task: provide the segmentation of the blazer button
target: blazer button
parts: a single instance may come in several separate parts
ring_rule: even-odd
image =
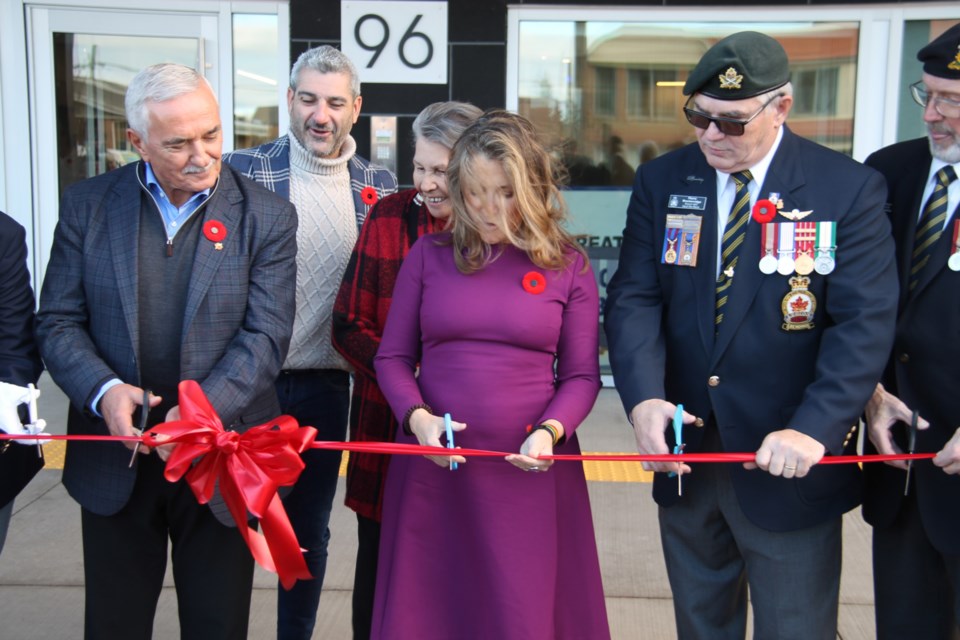
[[[715,376],[710,376],[708,379],[708,385],[711,387],[715,387],[719,386],[720,382],[720,380],[719,376],[713,375]]]
[[[910,355],[906,353],[902,353],[898,355],[898,359],[900,363],[908,363],[910,359]]]

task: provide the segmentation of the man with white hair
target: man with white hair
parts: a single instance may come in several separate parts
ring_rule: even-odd
[[[789,60],[783,45],[765,33],[745,31],[718,40],[687,76],[685,115],[698,141],[640,166],[633,189],[618,269],[609,286],[605,319],[613,374],[641,453],[696,452],[754,453],[746,464],[645,463],[655,474],[653,494],[658,505],[662,545],[673,597],[679,639],[744,638],[750,594],[754,637],[801,640],[836,638],[840,576],[842,514],[859,504],[862,478],[856,465],[820,465],[822,458],[854,451],[856,423],[881,373],[891,340],[896,310],[896,281],[889,227],[883,212],[884,184],[880,175],[847,157],[798,136],[785,124],[793,102]],[[669,427],[673,419],[688,425],[678,432]]]
[[[179,417],[177,387],[180,380],[197,380],[226,429],[242,432],[281,414],[273,383],[288,348],[294,310],[296,215],[291,204],[221,164],[222,130],[216,98],[204,78],[190,67],[159,63],[136,74],[126,94],[127,136],[143,160],[73,185],[64,193],[38,312],[40,350],[54,380],[70,398],[69,434],[128,436],[139,432],[133,425],[149,426]],[[132,456],[133,443],[74,442],[68,445],[62,482],[80,504],[86,593],[85,638],[104,640],[150,638],[170,541],[182,638],[239,639],[247,636],[253,569],[252,557],[219,496],[201,506],[185,481],[167,482],[161,457],[143,446]]]
[[[872,154],[865,163],[883,173],[888,185],[887,211],[892,224],[900,286],[899,308],[895,340],[884,376],[866,409],[869,439],[879,453],[937,452],[933,461],[865,465],[864,517],[873,527],[874,590],[877,638],[955,638],[960,631],[960,514],[954,506],[960,494],[960,400],[955,390],[960,384],[960,305],[956,302],[960,283],[960,220],[957,215],[960,204],[960,45],[960,24],[953,26],[920,50],[917,57],[924,64],[921,79],[910,87],[913,98],[920,105],[928,136],[892,145]]]

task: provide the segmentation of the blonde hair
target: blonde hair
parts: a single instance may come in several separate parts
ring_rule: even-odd
[[[558,168],[545,147],[539,140],[532,124],[522,116],[502,110],[492,110],[486,112],[465,130],[454,146],[447,172],[453,211],[451,229],[455,260],[459,271],[467,274],[479,271],[500,253],[482,239],[478,222],[468,211],[463,195],[463,189],[473,178],[476,159],[483,158],[499,163],[508,179],[514,194],[515,218],[501,220],[500,226],[508,242],[526,253],[534,264],[544,269],[557,270],[564,268],[571,262],[571,249],[586,257],[585,251],[563,225],[567,215],[557,184],[559,175]]]

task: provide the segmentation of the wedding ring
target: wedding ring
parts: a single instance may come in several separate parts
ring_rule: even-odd
[[[527,470],[529,471],[534,472],[538,472],[541,470],[537,467],[531,467]]]
[[[790,471],[796,470],[797,467],[795,466],[791,466],[785,465],[784,468],[784,470],[792,470]]]

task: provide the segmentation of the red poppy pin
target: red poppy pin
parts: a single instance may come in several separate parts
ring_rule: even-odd
[[[759,199],[753,207],[752,212],[752,216],[755,221],[759,223],[769,223],[774,219],[777,213],[777,207],[773,202],[767,199]]]
[[[546,287],[545,277],[541,274],[532,270],[523,276],[522,285],[525,291],[534,295],[542,293]]]
[[[203,226],[203,232],[206,238],[212,242],[214,242],[214,248],[218,251],[223,249],[222,241],[226,238],[227,232],[225,225],[221,222],[217,220],[212,219],[205,222]]]
[[[362,189],[360,193],[362,202],[369,206],[375,205],[378,200],[379,196],[375,188],[371,186],[367,186]]]

